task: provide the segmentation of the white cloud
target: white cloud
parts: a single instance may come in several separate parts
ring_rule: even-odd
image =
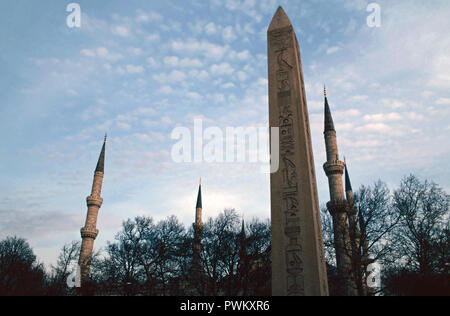
[[[151,68],[158,66],[160,64],[152,57],[148,57],[146,60],[148,64]]]
[[[114,26],[112,29],[113,34],[123,37],[127,37],[131,36],[131,32],[127,26],[121,25],[116,25],[118,26]]]
[[[200,54],[204,57],[211,59],[219,60],[223,58],[225,54],[229,51],[229,46],[223,46],[212,43],[205,41],[199,41],[196,39],[191,38],[184,40],[175,40],[170,43],[171,48],[175,51],[184,54],[193,54],[197,55]]]
[[[126,65],[126,69],[128,73],[133,74],[143,73],[145,70],[143,66],[139,65],[134,65],[128,64],[130,65]]]
[[[238,71],[236,75],[237,75],[238,80],[242,82],[247,80],[248,79],[248,75],[246,73],[242,71]]]
[[[120,122],[120,121],[116,123],[117,127],[122,130],[129,130],[131,129],[131,125],[125,122]]]
[[[333,47],[328,48],[326,52],[329,55],[334,53],[340,50],[341,49],[337,46],[333,46]]]
[[[144,38],[148,41],[151,42],[158,41],[160,40],[160,36],[159,33],[151,33],[153,34],[149,34]]]
[[[212,35],[216,34],[218,30],[217,31],[217,26],[212,22],[208,23],[205,27],[205,31],[207,35]]]
[[[232,27],[230,26],[228,26],[223,29],[222,34],[223,39],[227,42],[230,42],[236,39],[237,37],[234,32]]]
[[[96,49],[82,49],[80,53],[85,56],[90,57],[96,57],[105,59],[112,62],[122,59],[123,57],[121,54],[117,53],[111,53],[107,48],[103,47],[99,47]]]
[[[136,47],[130,47],[126,50],[129,50],[127,51],[133,55],[138,56],[142,54],[143,52],[144,51],[140,48]]]
[[[218,64],[213,64],[210,69],[211,69],[211,73],[218,75],[229,75],[233,73],[234,71],[234,70],[230,64],[226,62]]]
[[[176,67],[178,65],[179,59],[178,57],[174,56],[168,56],[164,57],[164,64],[165,64],[172,67]]]
[[[436,102],[437,105],[450,105],[450,98],[439,98]]]
[[[224,84],[223,83],[222,88],[227,89],[229,89],[235,87],[235,85],[231,82],[229,82]]]
[[[356,128],[356,131],[361,132],[387,132],[391,130],[390,127],[385,124],[381,123],[373,123],[369,124]]]
[[[82,54],[89,57],[95,57],[96,55],[97,54],[93,51],[89,49],[83,49],[82,51],[81,49],[81,54]]]
[[[178,70],[174,70],[168,74],[166,73],[155,74],[153,77],[155,80],[161,83],[172,82],[180,82],[186,79],[186,76],[184,72]]]
[[[166,85],[162,85],[164,86],[161,86],[158,90],[159,93],[164,94],[170,94],[174,93],[174,91],[171,86]]]
[[[137,10],[136,13],[136,22],[141,23],[148,23],[156,21],[156,22],[160,22],[163,20],[163,16],[160,14],[154,11],[150,11],[146,12],[142,10]]]
[[[195,92],[188,92],[187,94],[188,98],[195,100],[199,100],[203,98],[202,97],[199,93]]]
[[[394,99],[382,99],[382,103],[386,106],[388,106],[393,109],[397,109],[402,108],[405,106],[405,103],[402,101]]]
[[[402,119],[402,115],[401,115],[398,113],[392,112],[394,113],[382,113],[369,115],[365,115],[363,119],[366,121],[375,122],[393,121],[397,121]]]

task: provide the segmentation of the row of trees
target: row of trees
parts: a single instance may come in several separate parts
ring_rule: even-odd
[[[254,219],[245,225],[245,235],[243,235],[240,217],[234,209],[224,211],[215,218],[209,218],[204,225],[202,235],[202,262],[204,277],[194,282],[190,279],[192,255],[193,228],[186,229],[174,215],[157,223],[148,217],[138,217],[125,221],[113,242],[108,242],[104,249],[93,254],[91,265],[91,279],[84,289],[84,294],[99,295],[190,295],[194,294],[213,295],[270,295],[270,289],[270,247],[270,222]],[[61,251],[56,265],[51,267],[50,272],[46,273],[42,264],[38,264],[31,248],[24,239],[14,237],[1,241],[0,274],[0,295],[77,295],[77,288],[71,288],[66,284],[74,284],[81,243],[75,241],[64,246]],[[21,246],[21,253],[14,252],[17,243]],[[30,270],[30,274],[23,274],[23,266]],[[197,288],[199,282],[204,282],[203,286]],[[2,258],[10,258],[8,262]]]
[[[360,242],[362,253],[361,257],[369,259],[358,262],[363,266],[359,274],[354,277],[363,285],[370,283],[378,283],[378,288],[372,289],[372,293],[380,293],[386,295],[422,295],[445,294],[450,293],[449,280],[449,270],[450,264],[449,257],[450,243],[449,208],[450,196],[435,183],[427,181],[420,181],[414,174],[403,179],[399,187],[391,193],[385,183],[379,181],[371,186],[362,186],[355,195],[355,200],[358,212],[358,227],[361,233]],[[331,218],[326,209],[321,209],[324,233],[324,240],[328,263],[335,265],[333,234]],[[382,269],[380,275],[370,275],[367,269],[377,263]],[[329,276],[331,292],[337,287],[332,270]],[[372,282],[371,278],[380,278],[379,282]]]
[[[183,226],[174,215],[157,223],[147,217],[139,217],[125,221],[113,241],[92,257],[91,282],[86,289],[88,294],[109,295],[190,295],[198,293],[212,295],[270,295],[271,265],[270,239],[271,235],[270,222],[254,219],[245,225],[244,235],[238,214],[233,210],[226,210],[215,218],[209,218],[203,227],[202,242],[202,265],[205,276],[193,284],[190,278],[192,254],[193,228]],[[361,244],[365,245],[365,257],[369,258],[359,277],[365,284],[372,275],[364,272],[370,263],[378,263],[382,267],[380,288],[371,291],[386,295],[424,295],[449,293],[449,207],[450,196],[433,182],[421,181],[414,175],[403,179],[398,188],[392,192],[381,180],[370,186],[363,186],[355,194],[359,217],[358,226],[361,232]],[[0,242],[0,295],[76,295],[75,289],[67,287],[67,279],[75,274],[80,248],[80,242],[73,242],[63,246],[56,265],[46,272],[25,240],[13,236]],[[339,281],[335,275],[335,257],[331,219],[326,210],[322,210],[323,229],[330,289],[331,294],[335,294]]]

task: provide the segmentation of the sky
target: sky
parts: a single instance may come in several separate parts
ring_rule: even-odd
[[[0,239],[14,235],[26,238],[41,261],[48,265],[55,263],[60,249],[67,242],[80,239],[79,229],[83,226],[86,214],[86,202],[104,135],[108,133],[103,193],[104,202],[98,217],[99,235],[95,243],[96,250],[111,242],[125,219],[145,215],[161,220],[173,214],[188,226],[193,222],[199,178],[202,177],[203,217],[214,217],[225,208],[234,208],[246,218],[270,218],[270,176],[260,172],[261,163],[175,163],[170,154],[175,142],[170,136],[176,126],[192,129],[195,119],[202,119],[204,127],[268,127],[267,56],[266,30],[278,6],[282,5],[292,22],[300,44],[312,137],[320,204],[329,200],[327,179],[321,167],[326,159],[323,135],[323,84],[327,86],[328,98],[336,127],[340,154],[346,157],[354,189],[381,179],[394,189],[403,177],[411,173],[436,182],[449,193],[450,189],[449,157],[450,153],[450,5],[449,1],[376,1],[381,11],[380,27],[370,27],[367,23],[369,0],[298,1],[258,0],[77,1],[81,9],[81,27],[69,28],[66,22],[68,1],[55,0],[37,1],[0,1],[0,130],[3,144],[0,148]]]

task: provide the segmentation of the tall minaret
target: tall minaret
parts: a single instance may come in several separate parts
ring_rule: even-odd
[[[339,160],[339,156],[336,136],[336,132],[327,98],[326,88],[324,88],[325,108],[324,136],[325,138],[327,161],[323,167],[328,178],[330,195],[330,202],[327,203],[327,207],[332,217],[333,221],[334,239],[336,254],[337,268],[339,276],[342,281],[342,285],[339,290],[339,294],[349,296],[356,295],[356,290],[352,275],[352,258],[349,231],[347,218],[348,206],[345,198],[342,179],[344,168],[344,162]]]
[[[348,171],[348,166],[344,157],[345,175],[345,190],[346,198],[348,205],[349,232],[352,245],[352,252],[355,257],[360,251],[358,250],[359,246],[359,240],[360,234],[357,225],[357,221],[356,214],[357,216],[357,211],[356,207],[354,203],[354,199],[352,187]]]
[[[202,218],[202,206],[201,183],[201,178],[200,180],[199,187],[196,206],[196,210],[195,221],[193,225],[194,231],[193,254],[193,259],[192,268],[193,272],[202,272],[203,270],[201,264],[201,248],[202,250],[201,241],[202,231],[203,227]]]
[[[349,237],[350,235],[352,254],[352,260],[354,275],[354,279],[358,292],[358,296],[364,296],[364,283],[362,278],[361,261],[361,247],[360,240],[361,234],[358,228],[357,217],[357,209],[355,205],[352,187],[348,170],[348,166],[346,161],[344,157],[345,173],[345,192],[348,205]]]
[[[85,225],[81,230],[82,243],[81,248],[79,262],[81,273],[81,287],[89,280],[89,274],[94,241],[97,236],[99,231],[96,227],[98,213],[103,201],[101,194],[104,172],[105,149],[106,141],[106,134],[103,145],[95,171],[91,194],[91,195],[86,198],[88,210]]]
[[[242,293],[241,291],[242,296],[247,296],[248,284],[249,262],[248,258],[247,249],[247,241],[246,237],[244,217],[242,217],[242,222],[241,231],[239,235],[239,245],[240,243],[239,252],[239,260],[238,275],[241,281]]]

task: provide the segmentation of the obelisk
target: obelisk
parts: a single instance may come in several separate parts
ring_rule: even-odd
[[[279,153],[272,152],[271,155],[279,154],[280,165],[278,171],[271,174],[271,210],[272,232],[272,295],[277,296],[328,296],[328,286],[316,181],[309,122],[299,45],[291,23],[283,9],[279,7],[273,18],[268,30],[269,118],[270,128],[279,127]]]

